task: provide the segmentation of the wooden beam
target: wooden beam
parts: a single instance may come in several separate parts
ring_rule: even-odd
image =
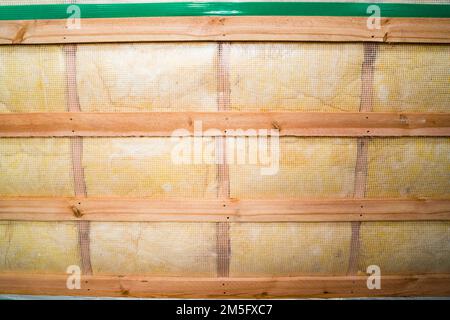
[[[234,131],[240,129],[244,130],[277,129],[281,136],[450,136],[450,113],[349,113],[345,112],[335,113],[318,112],[314,113],[292,112],[225,112],[161,112],[105,113],[69,112],[61,113],[6,113],[0,114],[0,136],[4,137],[89,136],[160,136],[183,135],[185,131],[173,132],[179,129],[187,129],[189,135],[193,135],[194,130],[201,130],[205,136],[236,136],[249,135],[249,133]],[[207,132],[208,129],[219,129],[214,131]]]
[[[226,16],[220,17],[200,16],[193,17],[112,18],[103,18],[81,19],[81,29],[67,29],[67,19],[53,20],[28,20],[0,21],[0,44],[39,44],[62,43],[134,42],[143,41],[341,41],[362,41],[385,42],[450,43],[450,19],[442,18],[381,18],[381,28],[372,30],[367,27],[367,17],[273,16]]]
[[[339,297],[418,296],[450,296],[450,274],[381,276],[381,289],[367,289],[367,276],[308,276],[286,277],[236,278],[194,278],[172,277],[128,276],[82,276],[81,288],[70,290],[66,288],[67,275],[37,274],[7,273],[0,273],[0,294],[62,295],[77,296],[132,297],[177,298],[218,298],[222,297],[251,298],[302,297],[321,297],[326,298]]]
[[[286,221],[392,221],[415,220],[450,220],[450,200],[437,200],[425,199],[421,200],[387,199],[382,200],[370,199],[301,200],[209,200],[165,200],[121,198],[52,198],[2,197],[0,201],[0,220],[62,221],[200,221],[223,222],[263,222]]]

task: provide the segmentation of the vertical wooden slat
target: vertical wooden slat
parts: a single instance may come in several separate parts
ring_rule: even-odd
[[[361,71],[361,89],[360,112],[371,112],[373,108],[373,85],[374,67],[377,51],[377,43],[364,43],[364,59]],[[370,138],[366,137],[357,138],[357,155],[355,169],[354,194],[354,198],[364,198],[365,196],[368,166],[368,143]],[[360,246],[360,231],[361,221],[351,223],[351,243],[348,270],[348,274],[352,275],[358,273],[358,261]]]
[[[69,112],[80,112],[81,110],[78,97],[76,77],[76,58],[77,46],[74,44],[69,44],[64,46],[66,66],[67,98],[67,108]],[[83,142],[82,137],[71,137],[71,144],[72,165],[74,184],[74,192],[76,197],[86,197],[87,193],[84,175],[84,170],[82,165],[83,151]],[[92,274],[92,268],[90,258],[90,221],[77,221],[78,233],[78,237],[81,259],[81,269],[83,274]]]
[[[216,68],[217,70],[217,99],[218,111],[226,111],[230,110],[230,96],[229,69],[230,43],[226,42],[219,42],[217,46]],[[229,231],[230,226],[228,222],[216,222],[216,239],[217,261],[217,277],[229,277],[229,269],[231,250]],[[217,137],[217,154],[219,162],[217,165],[217,179],[218,187],[217,195],[218,199],[230,199],[229,170],[226,158],[226,137]]]

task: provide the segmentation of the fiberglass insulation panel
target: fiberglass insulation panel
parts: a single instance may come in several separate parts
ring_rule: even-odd
[[[92,222],[90,234],[90,257],[94,275],[134,275],[141,274],[169,276],[216,277],[217,260],[216,247],[216,223],[178,223]],[[230,277],[315,275],[345,275],[349,265],[351,241],[351,224],[347,222],[312,222],[308,223],[230,223]],[[450,222],[363,222],[360,229],[358,259],[358,269],[361,274],[371,265],[379,265],[383,274],[450,273]],[[76,222],[0,222],[0,272],[10,271],[64,274],[70,265],[81,265]]]
[[[77,48],[77,84],[81,110],[94,112],[167,111],[216,111],[216,83],[215,62],[217,45],[213,43],[195,43],[191,44],[163,43],[153,43],[149,44],[126,44],[82,45]]]
[[[204,140],[200,145],[210,151],[200,155],[197,161],[192,150],[191,162],[198,161],[199,164],[190,164],[174,163],[174,157],[178,155],[175,146],[179,140],[174,141],[170,138],[155,138],[84,138],[83,164],[87,191],[88,196],[107,196],[114,195],[138,197],[167,198],[171,197],[180,198],[198,198],[203,199],[216,197],[217,189],[217,170],[215,164],[215,144],[213,139]],[[193,139],[184,137],[185,141],[194,149]],[[214,147],[208,149],[208,145]]]
[[[360,107],[362,87],[361,75],[364,58],[364,45],[354,43],[340,44],[332,43],[232,43],[222,47],[223,63],[219,66],[219,46],[214,43],[162,43],[110,44],[79,44],[76,48],[76,82],[79,102],[82,111],[102,112],[139,111],[217,111],[218,79],[223,74],[230,82],[230,102],[227,108],[234,111],[294,111],[317,112],[357,112]],[[447,112],[450,97],[450,46],[439,45],[374,44],[375,52],[373,71],[373,111],[400,112]],[[5,76],[0,78],[0,112],[61,112],[67,110],[67,66],[71,63],[70,52],[66,52],[64,45],[35,45],[31,46],[0,46],[0,72]]]
[[[308,112],[321,111],[334,112],[351,111],[355,112],[359,110],[361,83],[361,65],[364,59],[363,44],[327,44],[305,43],[258,43],[254,44],[242,43],[232,43],[230,51],[230,76],[231,110],[248,111],[303,111]]]
[[[70,138],[0,138],[0,196],[73,196],[74,194]]]
[[[263,164],[230,164],[229,168],[230,176],[230,197],[239,199],[252,198],[259,198],[263,199],[278,198],[344,198],[353,196],[353,191],[357,150],[356,139],[352,138],[314,138],[282,137],[280,141],[280,154],[279,171],[273,175],[261,175],[261,169],[270,166]]]
[[[313,275],[323,274],[332,275],[346,275],[349,265],[352,230],[350,223],[344,222],[331,223],[325,222],[312,222],[308,223],[232,223],[230,227],[231,249],[230,276],[262,276],[267,275],[280,276]],[[416,222],[362,222],[359,235],[360,246],[357,261],[359,273],[364,274],[370,265],[380,266],[382,274],[401,274],[446,273],[450,272],[450,222],[437,222],[418,221]]]
[[[63,46],[6,46],[0,46],[0,112],[67,112],[66,93],[66,64],[63,50]]]
[[[449,112],[450,90],[450,46],[446,45],[386,45],[378,45],[374,68],[373,101],[373,111],[378,112]]]
[[[449,198],[450,194],[450,138],[443,137],[435,138],[429,137],[425,138],[421,137],[404,137],[400,138],[374,138],[369,141],[368,148],[368,171],[366,196],[374,198],[418,198],[422,197],[439,198]]]
[[[260,169],[270,167],[266,164],[230,164],[230,194],[232,198],[244,199],[255,198],[267,199],[274,198],[345,198],[353,196],[357,147],[355,138],[327,138],[281,137],[280,142],[280,156],[279,171],[273,175],[262,175]],[[375,198],[416,198],[420,197],[441,198],[448,198],[450,194],[450,139],[443,137],[436,138],[412,137],[394,138],[371,138],[368,143],[368,171],[366,185],[366,197]]]
[[[232,223],[230,227],[231,249],[230,276],[263,276],[267,275],[282,276],[293,276],[301,274],[345,274],[348,267],[351,237],[351,223],[329,223]]]
[[[212,199],[217,196],[218,180],[216,144],[213,139],[205,139],[201,145],[205,154],[196,155],[193,138],[185,138],[191,149],[191,154],[187,153],[190,164],[174,163],[174,146],[180,142],[168,138],[84,138],[83,143],[83,167],[88,196],[128,196],[132,197]],[[277,164],[237,164],[237,158],[229,167],[230,197],[239,199],[258,198],[262,199],[279,198],[347,198],[353,195],[357,150],[355,138],[327,138],[281,137],[280,142],[280,156],[279,169],[272,175],[263,175],[261,169],[270,167],[277,168]],[[368,144],[368,173],[366,185],[366,197],[375,198],[417,197],[448,198],[450,188],[450,138],[371,138]],[[70,138],[1,138],[0,143],[0,196],[74,196]],[[248,140],[245,146],[249,147]]]
[[[437,221],[423,222],[417,221],[415,222],[362,222],[360,232],[360,243],[358,269],[364,273],[368,265],[377,265],[380,267],[382,274],[402,274],[413,273],[417,274],[426,273],[446,273],[450,272],[450,221]]]
[[[46,222],[12,221],[0,221],[0,272],[8,271],[13,272],[57,273],[64,274],[70,265],[80,265],[81,263],[78,240],[78,230],[75,222]]]
[[[137,275],[146,274],[158,276],[170,275],[183,276],[205,276],[214,277],[216,272],[216,262],[215,223],[116,223],[110,222],[106,223],[92,222],[91,227],[91,261],[94,274],[133,274]]]
[[[144,274],[174,276],[214,276],[216,271],[215,223],[118,223],[108,222],[104,223],[92,222],[90,226],[90,258],[94,274],[133,275]],[[10,271],[64,274],[70,265],[81,265],[81,257],[78,240],[78,231],[76,222],[21,222],[0,222],[0,271]]]

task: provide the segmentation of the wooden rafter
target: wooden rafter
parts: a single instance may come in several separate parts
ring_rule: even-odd
[[[203,200],[165,200],[122,198],[53,198],[1,197],[0,202],[0,220],[62,221],[200,221],[223,222],[272,222],[295,221],[375,221],[450,220],[450,200],[433,200],[429,199],[417,200],[393,199],[345,199],[323,200],[229,200],[225,199]]]
[[[157,297],[188,298],[205,297],[214,298],[227,297],[250,298],[291,297],[366,297],[389,296],[450,296],[450,274],[445,274],[382,276],[381,289],[367,289],[367,276],[316,276],[241,278],[196,278],[174,277],[124,276],[82,276],[81,289],[67,289],[66,283],[68,275],[6,273],[0,273],[0,293],[51,295],[70,295],[93,296],[126,297]]]
[[[341,42],[350,41],[370,41],[375,42],[450,43],[450,19],[444,18],[381,18],[380,29],[369,29],[367,25],[368,17],[270,16],[234,16],[220,17],[200,16],[198,17],[180,17],[124,18],[103,18],[81,19],[81,29],[67,29],[67,19],[43,20],[10,20],[0,21],[0,44],[40,44],[63,43],[136,42],[141,41],[337,41]]]
[[[298,112],[161,112],[107,113],[74,112],[56,113],[8,113],[0,114],[0,137],[91,136],[161,136],[184,135],[186,131],[174,131],[180,129],[186,129],[191,136],[195,129],[202,130],[201,134],[208,136],[235,136],[248,135],[247,129],[278,129],[280,136],[450,136],[450,113],[383,113],[361,112],[352,113],[348,112],[335,113],[321,112],[310,113]],[[208,129],[219,129],[213,131]],[[245,131],[235,131],[240,129]]]

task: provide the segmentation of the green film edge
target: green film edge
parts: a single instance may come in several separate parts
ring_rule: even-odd
[[[368,9],[370,5],[378,6],[382,17],[436,18],[450,18],[450,5],[444,4],[418,4],[396,3],[345,3],[323,2],[199,2],[168,2],[166,3],[125,3],[103,4],[59,4],[25,5],[8,5],[0,6],[0,20],[14,20],[65,19],[73,17],[75,12],[79,12],[81,18],[124,18],[147,17],[171,17],[194,16],[303,16],[368,17],[374,12]]]

